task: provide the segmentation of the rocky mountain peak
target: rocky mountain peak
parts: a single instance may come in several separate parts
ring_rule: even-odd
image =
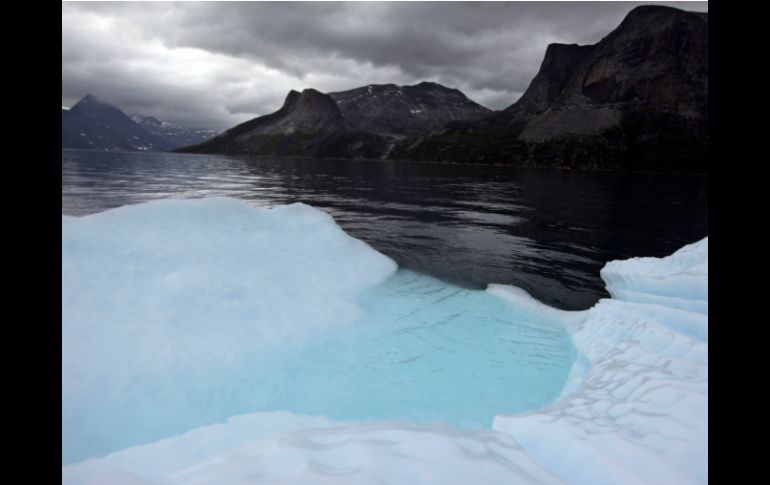
[[[617,28],[596,44],[587,46],[552,44],[548,46],[541,68],[520,100],[503,112],[541,113],[548,109],[564,109],[574,106],[600,105],[617,108],[621,104],[648,105],[690,116],[697,111],[703,112],[708,89],[708,24],[702,15],[669,7],[641,6],[632,10]]]
[[[294,90],[290,90],[286,97],[284,102],[280,110],[281,111],[287,111],[293,109],[301,95],[300,93]]]
[[[345,91],[329,94],[341,112],[348,126],[383,135],[397,137],[427,133],[431,131],[441,129],[447,122],[455,120],[474,120],[488,114],[489,110],[470,100],[460,91],[431,82],[423,82],[415,85],[399,86],[392,84],[377,85],[373,84]]]
[[[628,14],[619,27],[598,43],[580,70],[572,86],[572,95],[582,94],[593,103],[615,103],[632,101],[674,111],[689,117],[695,111],[703,111],[708,89],[708,23],[702,15],[669,7],[644,6],[635,8]]]
[[[183,149],[192,152],[280,154],[311,154],[323,156],[349,156],[378,157],[383,155],[396,140],[412,135],[422,135],[443,127],[449,121],[459,119],[477,119],[489,113],[488,109],[473,102],[459,91],[429,81],[414,86],[380,85],[372,84],[344,91],[325,94],[311,88],[298,92],[293,90],[288,93],[281,109],[273,113],[250,120],[233,128],[204,144]]]
[[[114,116],[125,116],[125,114],[117,108],[105,102],[91,94],[87,94],[69,110],[76,113],[78,112],[82,113],[93,112],[109,112]]]
[[[339,111],[334,101],[331,97],[312,88],[304,89],[297,99],[296,104],[296,109],[305,112],[311,112],[326,113],[335,116],[339,114]]]
[[[151,116],[133,115],[129,117],[120,109],[103,101],[89,93],[69,110],[62,110],[62,148],[113,151],[163,151],[200,142],[212,137],[215,133],[205,130],[190,130],[174,124],[161,121]]]
[[[88,92],[77,104],[76,102],[76,106],[79,104],[85,105],[86,104],[106,104],[100,100],[95,96],[89,93]]]
[[[539,71],[522,97],[507,109],[475,121],[448,124],[445,131],[406,145],[404,151],[394,150],[394,156],[411,159],[443,159],[508,161],[520,165],[567,166],[601,168],[616,167],[650,170],[704,171],[708,145],[708,15],[669,7],[643,6],[632,9],[617,27],[596,44],[587,46],[556,44],[548,45]]]

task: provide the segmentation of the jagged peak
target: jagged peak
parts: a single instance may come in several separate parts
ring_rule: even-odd
[[[292,89],[288,93],[282,106],[279,111],[284,111],[293,107],[299,99],[301,95],[298,91]]]
[[[313,88],[306,88],[299,92],[293,89],[288,93],[281,109],[272,115],[265,115],[270,116],[281,114],[284,115],[297,111],[310,112],[326,112],[333,111],[339,113],[336,104],[330,96],[319,91]]]
[[[106,111],[119,113],[127,117],[121,109],[89,93],[85,96],[69,110],[75,113],[80,112],[84,112],[97,111],[102,112]]]
[[[95,95],[88,93],[74,106],[81,104],[88,105],[94,105],[109,106],[114,107],[114,105]]]
[[[95,96],[89,93],[79,100],[73,107],[80,105],[97,104],[108,104],[103,101]]]
[[[312,88],[308,88],[303,90],[296,103],[296,108],[303,111],[322,112],[333,112],[341,117],[341,116],[335,102],[330,96]]]

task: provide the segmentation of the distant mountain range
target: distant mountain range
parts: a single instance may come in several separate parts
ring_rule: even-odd
[[[129,118],[147,130],[150,134],[168,141],[169,150],[200,143],[212,138],[217,135],[216,131],[204,129],[189,129],[176,124],[165,121],[160,121],[153,117],[149,116],[131,115]]]
[[[192,130],[170,123],[160,121],[154,118],[134,115],[130,117],[118,108],[102,101],[88,94],[70,109],[62,108],[62,148],[77,149],[89,149],[107,151],[169,151],[181,147],[202,142],[215,136],[216,132],[209,130]]]
[[[342,92],[325,94],[315,90],[291,91],[279,111],[245,122],[205,142],[177,150],[181,152],[416,160],[575,168],[707,172],[708,136],[708,14],[657,6],[644,6],[633,9],[616,29],[598,43],[586,46],[549,44],[539,71],[520,100],[502,111],[493,112],[469,100],[461,92],[431,82],[412,86],[372,85]]]
[[[442,128],[447,122],[455,120],[477,120],[492,112],[470,100],[462,92],[433,83],[424,82],[414,86],[372,85],[341,92],[325,94],[313,89],[306,89],[301,93],[292,90],[287,96],[283,105],[277,112],[248,121],[233,128],[206,142],[179,151],[202,153],[243,153],[259,155],[293,155],[323,157],[366,158],[382,158],[401,140]]]

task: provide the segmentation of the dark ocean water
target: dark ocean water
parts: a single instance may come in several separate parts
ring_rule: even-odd
[[[416,164],[396,162],[276,159],[157,153],[114,153],[62,150],[62,214],[83,215],[154,199],[217,196],[237,197],[259,207],[300,201],[329,212],[348,233],[365,241],[406,268],[469,288],[484,288],[489,282],[520,286],[545,303],[564,309],[584,309],[607,295],[598,272],[607,261],[638,256],[663,256],[708,235],[708,177],[701,176],[607,173],[465,165]]]

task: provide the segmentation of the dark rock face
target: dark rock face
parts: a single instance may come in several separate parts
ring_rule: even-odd
[[[380,158],[471,163],[487,163],[566,168],[707,172],[708,136],[708,14],[688,12],[668,7],[648,6],[634,8],[617,28],[594,46],[552,44],[547,49],[540,70],[523,96],[509,108],[494,113],[467,99],[461,92],[433,83],[421,83],[414,86],[372,85],[327,95],[313,90],[289,93],[281,110],[239,125],[211,140],[179,151],[354,158]]]
[[[73,149],[89,149],[107,151],[167,151],[194,143],[199,143],[216,135],[208,130],[192,130],[150,117],[133,116],[129,117],[118,108],[102,101],[89,94],[69,110],[62,109],[62,148]]]
[[[407,135],[418,135],[441,129],[448,121],[459,120],[476,120],[490,113],[488,109],[470,100],[459,90],[447,88],[437,83],[424,82],[413,86],[398,86],[394,84],[380,85],[371,85],[342,92],[328,94],[335,102],[349,126],[386,136],[399,137]]]
[[[322,156],[331,139],[339,136],[345,126],[341,113],[334,102],[329,96],[312,89],[307,89],[300,93],[292,90],[287,96],[282,107],[274,113],[253,119],[237,126],[204,143],[178,150],[179,152],[272,155]]]
[[[631,11],[618,28],[595,45],[585,46],[554,44],[548,47],[541,69],[519,101],[508,108],[476,122],[450,123],[444,132],[403,143],[392,152],[394,158],[580,168],[707,172],[708,112],[708,15],[666,7],[644,6]]]
[[[539,71],[524,94],[514,106],[519,110],[532,113],[538,113],[547,110],[563,93],[570,79],[570,75],[576,67],[592,50],[594,46],[585,46],[558,44],[550,44],[547,48],[543,62]],[[514,108],[509,106],[508,110]]]
[[[491,111],[469,100],[459,91],[433,83],[422,83],[415,86],[373,85],[342,92],[324,94],[312,89],[306,89],[301,94],[295,91],[289,93],[282,107],[277,112],[248,121],[225,132],[208,142],[178,150],[183,152],[204,153],[240,153],[260,155],[284,155],[351,158],[382,158],[393,147],[396,141],[409,135],[423,134],[442,127],[448,120],[467,119],[478,119]]]
[[[328,96],[313,89],[307,89],[300,93],[292,90],[288,95],[282,108],[275,114],[282,114],[274,118],[271,123],[258,123],[248,129],[249,134],[290,134],[299,132],[306,133],[322,133],[332,131],[343,127],[342,116],[332,99]]]

